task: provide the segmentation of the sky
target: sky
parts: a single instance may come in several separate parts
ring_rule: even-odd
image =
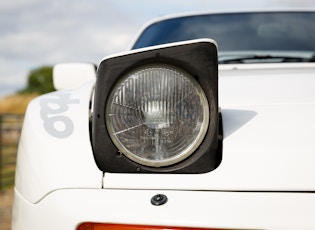
[[[99,64],[103,57],[112,54],[126,50],[134,39],[137,33],[147,21],[157,17],[176,13],[200,11],[210,11],[232,9],[256,9],[270,7],[280,8],[284,7],[305,8],[315,7],[315,0],[221,0],[217,1],[211,0],[52,0],[13,0],[9,1],[0,1],[0,97],[13,94],[26,86],[28,73],[32,70],[47,65],[52,65],[64,62],[87,62]]]

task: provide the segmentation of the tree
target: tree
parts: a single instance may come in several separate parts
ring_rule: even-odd
[[[31,70],[28,76],[28,80],[26,88],[19,92],[22,93],[34,93],[43,94],[51,92],[55,90],[53,85],[52,74],[53,67],[49,66],[44,66]]]

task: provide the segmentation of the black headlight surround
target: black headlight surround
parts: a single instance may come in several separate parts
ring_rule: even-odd
[[[218,101],[218,68],[217,49],[215,44],[208,39],[196,40],[188,42],[183,42],[154,47],[138,50],[124,55],[111,57],[102,61],[99,66],[97,73],[97,79],[95,89],[94,109],[92,121],[92,128],[91,137],[94,157],[99,169],[105,172],[120,173],[199,173],[208,172],[216,168],[220,163],[222,156],[219,128],[220,124],[219,120]],[[144,166],[131,160],[119,152],[107,132],[105,112],[108,98],[112,88],[122,76],[137,67],[154,63],[158,63],[175,66],[189,73],[197,81],[204,91],[208,100],[210,111],[210,120],[207,133],[203,141],[197,150],[187,158],[180,162],[173,165],[162,167],[154,167]]]

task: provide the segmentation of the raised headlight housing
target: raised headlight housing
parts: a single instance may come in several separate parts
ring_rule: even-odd
[[[213,170],[221,160],[218,106],[217,52],[215,44],[210,40],[196,40],[194,41],[177,43],[133,51],[129,53],[104,59],[99,66],[95,92],[94,114],[92,122],[92,140],[95,159],[99,168],[106,172],[145,172],[200,173]]]

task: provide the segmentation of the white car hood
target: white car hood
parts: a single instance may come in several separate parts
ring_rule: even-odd
[[[222,162],[218,168],[208,173],[191,175],[155,174],[117,174],[105,173],[103,184],[105,188],[130,189],[156,189],[232,191],[315,191],[315,184],[314,180],[315,168],[315,64],[251,64],[247,65],[227,65],[219,67],[219,104],[221,109],[223,121],[223,145]]]

